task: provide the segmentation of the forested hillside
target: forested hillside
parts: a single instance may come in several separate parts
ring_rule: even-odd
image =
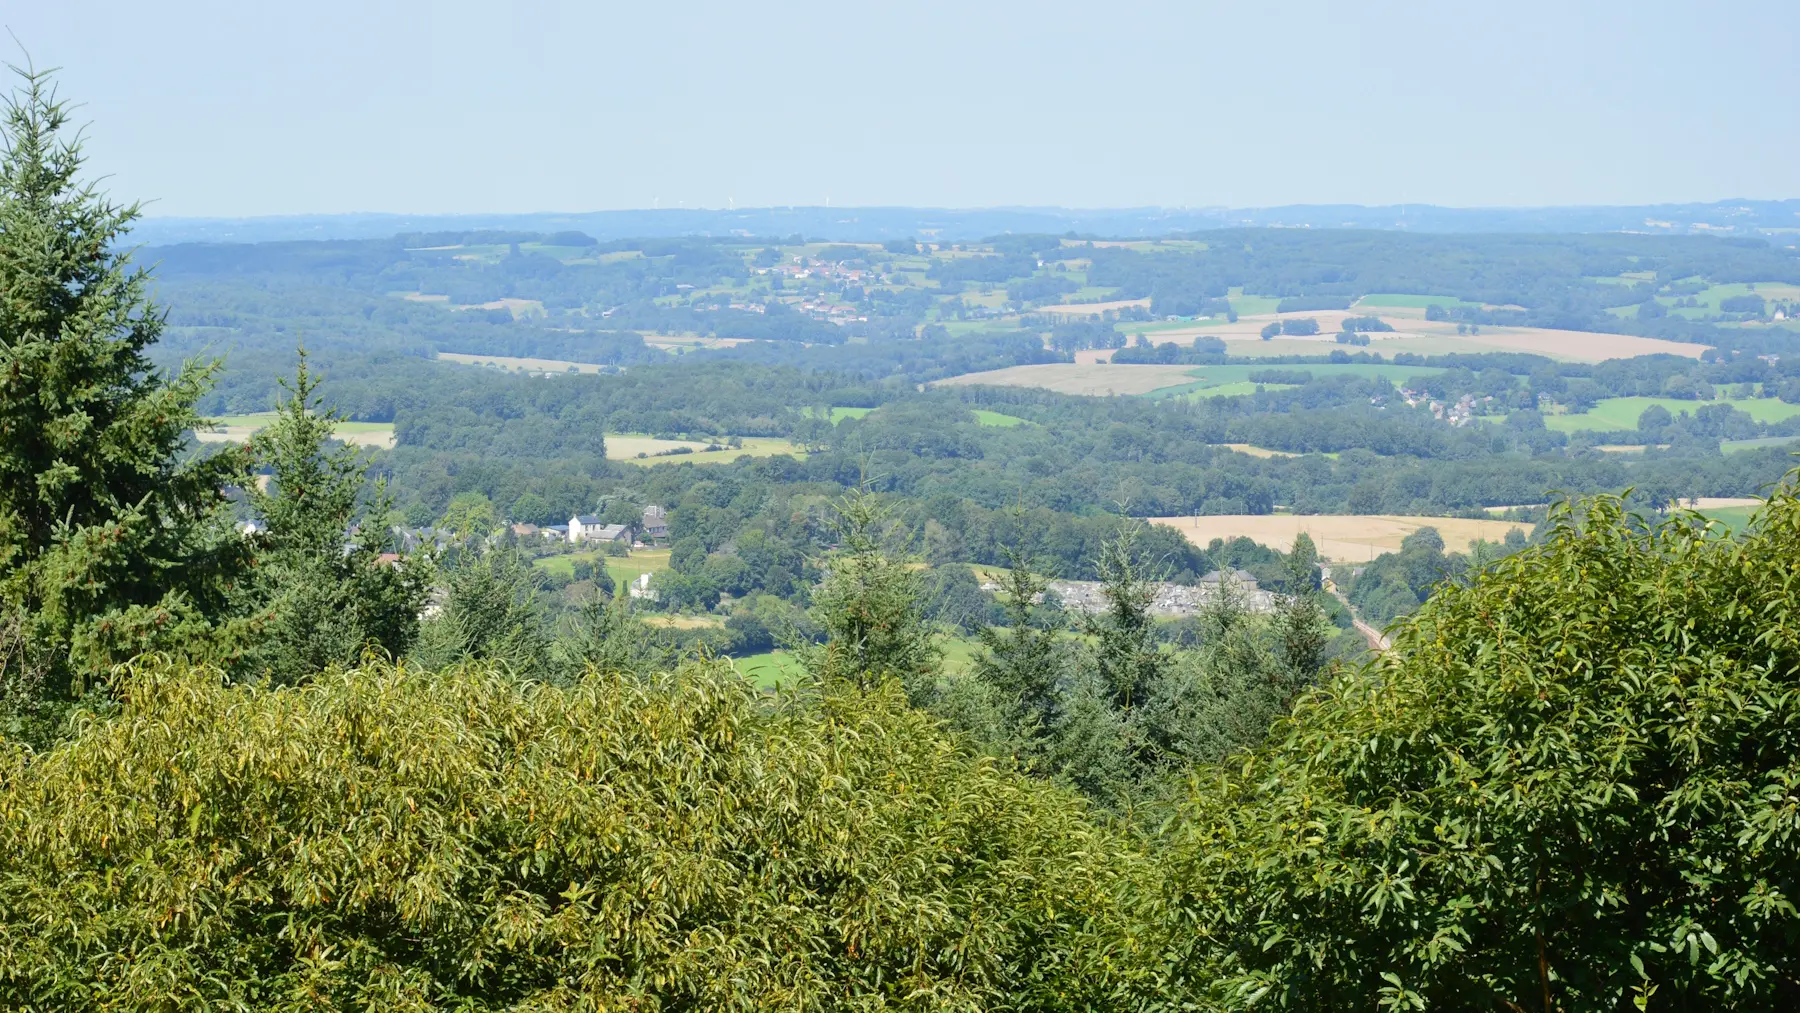
[[[1505,352],[1235,356],[1196,340],[1161,363],[1073,361],[1096,350],[1163,356],[1124,307],[1077,315],[1003,303],[1084,296],[1204,297],[1193,312],[1255,315],[1240,285],[1316,307],[1381,284],[1470,299],[1465,329],[1566,301],[1565,328],[1600,323],[1571,271],[1648,271],[1637,307],[1671,299],[1663,271],[1777,291],[1787,252],[1697,239],[1244,238],[1114,254],[1081,238],[998,237],[978,250],[544,236],[412,236],[382,242],[171,249],[154,276],[127,242],[136,215],[84,181],[81,143],[46,74],[27,71],[5,112],[0,211],[0,1007],[22,1010],[561,1010],[565,1009],[1774,1011],[1800,1002],[1800,599],[1800,481],[1784,442],[1800,428],[1793,355],[1738,348],[1595,362]],[[1031,387],[930,382],[1006,363],[1176,370],[1146,395],[1085,396]],[[1675,318],[1780,346],[1789,316],[1744,302]],[[1565,282],[1557,291],[1467,270],[1466,258],[1494,255]],[[1407,531],[1390,546],[1304,527],[1327,514]],[[1113,289],[1040,283],[1073,255],[1118,275]],[[1202,546],[1181,532],[1244,518],[1293,523],[1280,543],[1227,526]],[[722,290],[754,279],[802,298],[734,307]],[[910,278],[849,299],[849,271]],[[740,345],[706,328],[742,317],[765,329]],[[845,286],[820,304],[815,264]]]

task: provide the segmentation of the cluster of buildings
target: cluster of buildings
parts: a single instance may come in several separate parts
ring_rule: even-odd
[[[1265,612],[1273,610],[1275,601],[1273,593],[1260,588],[1256,577],[1247,571],[1238,569],[1231,571],[1215,571],[1204,576],[1194,585],[1158,583],[1150,607],[1152,614],[1174,617],[1195,615],[1220,595],[1222,587],[1228,586],[1250,612]],[[1091,615],[1105,611],[1108,605],[1100,582],[1055,580],[1047,583],[1048,590],[1069,610]],[[980,583],[982,590],[992,594],[1001,591],[1002,585],[990,579]]]
[[[1435,418],[1454,427],[1466,426],[1474,421],[1478,404],[1484,408],[1495,399],[1491,394],[1478,398],[1472,394],[1464,394],[1453,403],[1433,398],[1425,392],[1403,387],[1400,393],[1403,400],[1410,407],[1425,406]]]
[[[817,259],[795,256],[788,262],[771,267],[754,269],[757,275],[773,274],[787,279],[800,280],[816,278],[838,283],[860,285],[877,281],[879,276],[871,269],[850,267],[847,262],[830,262]]]
[[[668,517],[665,509],[655,504],[643,508],[640,524],[605,523],[598,515],[580,514],[572,516],[568,523],[541,526],[527,523],[511,524],[511,532],[518,538],[538,537],[550,542],[566,542],[571,545],[578,544],[604,545],[610,543],[629,546],[665,542],[668,537]]]

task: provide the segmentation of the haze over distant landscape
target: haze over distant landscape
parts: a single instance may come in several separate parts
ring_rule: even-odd
[[[239,216],[383,211],[480,214],[666,207],[1274,207],[1300,203],[1463,206],[1636,205],[1793,197],[1800,150],[1799,6],[1778,0],[1714,4],[1703,17],[1677,4],[1532,0],[1504,5],[1137,2],[1105,7],[1055,0],[1024,7],[925,0],[896,9],[817,2],[772,4],[364,3],[330,0],[305,6],[53,3],[13,5],[3,20],[39,65],[63,67],[62,84],[97,125],[90,154],[117,196],[154,199],[153,216]]]

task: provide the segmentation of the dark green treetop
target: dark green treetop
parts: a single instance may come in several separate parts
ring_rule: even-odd
[[[225,512],[225,491],[246,469],[243,447],[180,461],[187,433],[206,424],[194,407],[211,382],[217,365],[190,363],[173,376],[154,368],[145,351],[163,331],[163,313],[146,295],[147,276],[119,245],[139,208],[116,205],[78,177],[83,163],[80,139],[69,128],[69,107],[56,96],[47,72],[27,68],[0,116],[0,529],[0,606],[21,647],[6,678],[29,699],[65,699],[94,685],[115,662],[145,650],[187,650],[213,639],[232,587],[248,562],[250,546],[232,530]]]
[[[408,650],[416,636],[433,564],[422,553],[403,558],[387,551],[393,546],[385,523],[392,506],[384,483],[377,483],[371,498],[364,495],[369,460],[353,445],[331,445],[340,415],[323,405],[318,393],[321,377],[310,371],[303,346],[293,382],[282,381],[289,396],[278,409],[276,421],[252,438],[256,458],[269,469],[269,490],[250,486],[249,499],[267,527],[257,538],[258,566],[250,596],[261,627],[247,662],[252,673],[278,683],[292,683],[333,663],[349,664],[370,646],[396,656]]]

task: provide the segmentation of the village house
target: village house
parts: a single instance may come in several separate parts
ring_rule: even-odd
[[[668,536],[667,512],[661,506],[653,504],[644,508],[642,516],[642,526],[641,531],[642,537],[654,543],[666,540]]]
[[[628,545],[632,539],[632,530],[628,525],[618,524],[606,524],[596,515],[577,515],[572,517],[568,526],[568,542],[573,543],[605,543],[614,542]]]

